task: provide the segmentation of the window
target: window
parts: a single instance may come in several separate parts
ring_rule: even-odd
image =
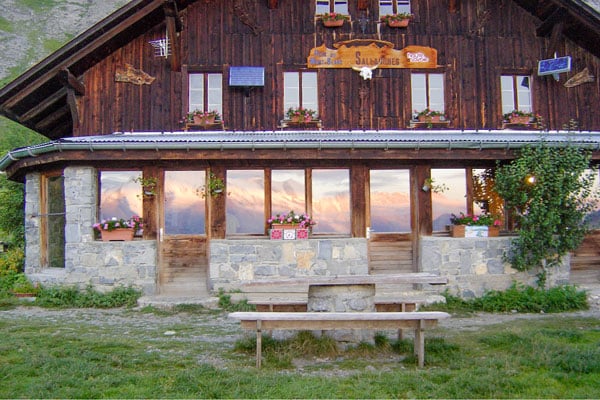
[[[286,214],[290,211],[298,213],[306,212],[305,189],[305,170],[273,170],[271,176],[271,215]]]
[[[284,114],[291,107],[295,108],[300,107],[313,110],[318,113],[318,97],[317,76],[317,72],[284,72]]]
[[[410,203],[410,175],[408,170],[370,170],[370,217],[371,215],[370,228],[376,233],[401,232],[411,232]]]
[[[316,14],[322,14],[326,13],[335,12],[340,14],[349,15],[348,6],[348,0],[316,0]]]
[[[42,199],[41,206],[43,207],[41,211],[41,236],[42,240],[41,247],[41,265],[52,268],[65,268],[65,208],[64,185],[64,177],[61,175],[48,176],[42,175]]]
[[[222,74],[218,73],[191,73],[189,76],[189,88],[188,111],[198,110],[205,111],[211,111],[215,110],[222,115]]]
[[[263,234],[266,221],[264,207],[265,198],[264,191],[264,177],[265,175],[263,170],[229,170],[227,173],[227,187],[226,216],[227,225],[226,230],[226,234]]]
[[[350,234],[350,195],[349,170],[345,169],[338,169],[318,170],[316,169],[312,171],[312,218],[317,221],[317,225],[313,226],[313,233],[327,233]]]
[[[381,16],[390,14],[407,13],[411,13],[410,0],[379,0],[379,15]]]
[[[532,112],[531,89],[531,78],[527,75],[501,75],[501,90],[502,114],[510,113],[511,111],[516,110],[527,112]]]
[[[202,190],[205,183],[205,171],[201,170],[195,171],[165,171],[164,195],[165,199],[164,206],[164,214],[165,234],[171,235],[176,234],[205,234],[205,199],[201,196]]]
[[[440,193],[432,193],[432,209],[433,231],[441,231],[445,230],[446,226],[451,224],[450,219],[452,214],[459,215],[460,212],[467,213],[466,190],[466,173],[465,169],[431,169],[431,177],[436,184],[443,185],[448,189]]]
[[[135,215],[142,216],[141,184],[134,180],[142,175],[142,171],[100,171],[100,220],[105,219],[109,219],[114,217],[119,218],[128,219]]]
[[[445,112],[444,91],[444,74],[424,73],[411,73],[411,94],[412,108],[418,112],[428,108],[434,111]]]

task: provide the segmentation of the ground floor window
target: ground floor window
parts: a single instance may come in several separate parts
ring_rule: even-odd
[[[65,210],[64,179],[63,175],[42,176],[42,208],[41,212],[42,246],[42,265],[53,268],[64,268],[65,264]]]
[[[228,170],[227,175],[226,228],[226,234],[264,234],[265,224],[266,219],[265,214],[265,172],[262,170]]]
[[[411,232],[411,212],[410,189],[410,171],[407,169],[397,169],[393,170],[370,170],[370,228],[374,233]]]
[[[443,231],[451,224],[450,219],[453,214],[459,215],[460,212],[467,213],[467,199],[466,172],[464,168],[461,169],[431,169],[431,177],[434,184],[443,187],[443,190],[432,190],[432,215],[433,231]]]
[[[100,171],[99,176],[100,197],[99,202],[99,220],[111,219],[115,217],[119,219],[129,219],[133,216],[142,216],[142,211],[141,184],[135,180],[143,175],[141,171]]]
[[[206,234],[206,226],[205,222],[206,216],[205,199],[203,195],[203,188],[205,184],[206,174],[205,170],[196,170],[192,171],[165,171],[164,194],[164,234],[170,235],[179,234]]]
[[[351,229],[350,206],[350,194],[349,169],[313,169],[311,174],[312,190],[312,218],[318,223],[313,228],[313,233],[327,233],[350,234]]]

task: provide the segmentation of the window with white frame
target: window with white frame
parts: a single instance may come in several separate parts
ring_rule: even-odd
[[[411,13],[410,0],[379,0],[379,14],[380,16],[392,14],[405,13]]]
[[[284,116],[289,108],[294,108],[301,107],[305,109],[310,109],[319,112],[318,103],[318,96],[317,73],[313,72],[295,71],[297,72],[284,72]]]
[[[188,111],[200,110],[203,111],[211,111],[215,110],[222,115],[222,73],[189,73],[189,88]]]
[[[532,112],[531,77],[527,75],[501,75],[501,90],[502,114],[509,113],[514,110],[518,110],[524,112]]]
[[[335,12],[340,14],[349,15],[348,6],[348,0],[316,0],[316,14],[322,14],[326,13]]]
[[[433,111],[445,112],[444,91],[444,74],[434,73],[411,73],[411,95],[412,109],[419,112],[427,108]]]

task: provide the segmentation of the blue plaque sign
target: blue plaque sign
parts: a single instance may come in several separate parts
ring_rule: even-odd
[[[564,56],[566,57],[561,57],[543,60],[538,61],[538,76],[548,75],[552,75],[565,72],[569,72],[571,69],[571,56]]]

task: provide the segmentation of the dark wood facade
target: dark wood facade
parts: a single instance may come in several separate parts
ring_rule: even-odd
[[[499,129],[502,125],[499,76],[503,73],[532,74],[533,110],[542,116],[548,130],[560,129],[572,119],[578,121],[578,128],[586,130],[600,130],[600,85],[598,81],[571,88],[564,87],[565,74],[558,83],[550,76],[539,77],[535,74],[538,59],[547,58],[551,43],[549,38],[537,36],[536,28],[541,22],[513,1],[461,1],[454,8],[445,0],[423,2],[413,1],[411,6],[415,17],[407,29],[394,29],[377,23],[377,1],[368,2],[367,10],[359,11],[357,1],[349,4],[352,21],[337,29],[325,28],[315,17],[314,0],[279,2],[276,8],[269,9],[264,1],[197,1],[180,12],[183,28],[178,39],[181,52],[181,69],[174,72],[168,59],[154,56],[149,41],[165,36],[166,23],[159,24],[109,55],[83,74],[82,79],[87,91],[79,100],[80,126],[73,131],[74,136],[106,134],[118,131],[175,131],[183,129],[180,121],[187,108],[187,71],[222,72],[224,76],[223,107],[225,128],[232,130],[276,130],[283,115],[282,72],[305,67],[311,48],[351,39],[379,39],[394,42],[396,50],[411,45],[425,45],[437,49],[439,69],[434,70],[445,74],[446,111],[453,129]],[[407,129],[411,118],[410,69],[380,69],[374,71],[374,79],[366,82],[352,69],[321,69],[319,73],[319,101],[323,129]],[[227,86],[229,66],[265,66],[265,86],[251,91],[248,96],[243,90]],[[600,59],[564,37],[552,47],[561,55],[571,55],[573,62],[572,75],[586,68],[595,76],[600,76]],[[156,78],[152,84],[138,86],[114,81],[115,69],[130,64]],[[364,33],[358,18],[362,16],[368,18]]]

